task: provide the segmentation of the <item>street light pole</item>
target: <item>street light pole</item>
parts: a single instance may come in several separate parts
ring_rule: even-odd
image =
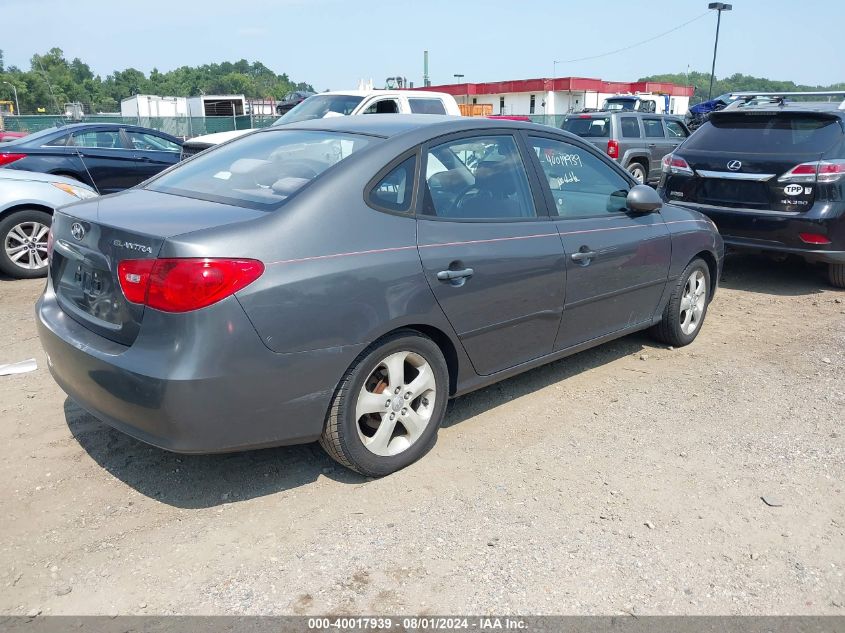
[[[454,74],[453,77],[458,80],[464,78],[464,74]],[[468,93],[465,97],[464,104],[466,105],[468,102]],[[460,84],[460,81],[456,82]]]
[[[553,71],[549,99],[552,103],[552,110],[551,114],[555,115],[557,111],[557,107],[555,91],[556,69],[557,64],[562,62],[558,60],[553,60]],[[548,115],[548,109],[546,109],[546,115]]]
[[[708,101],[712,99],[712,93],[718,44],[720,26],[721,14],[722,11],[732,11],[732,5],[720,2],[712,2],[708,4],[708,9],[717,11],[717,26],[714,45],[713,62],[712,60],[710,83],[708,93]]]
[[[20,109],[18,101],[18,97],[16,87],[15,85],[7,81],[3,81],[3,83],[12,87],[14,94],[16,112],[15,113],[18,117],[20,114]]]

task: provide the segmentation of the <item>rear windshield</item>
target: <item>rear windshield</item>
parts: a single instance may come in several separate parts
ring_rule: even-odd
[[[584,118],[578,117],[576,118],[568,118],[564,121],[563,128],[564,130],[575,134],[582,137],[595,137],[602,138],[610,136],[610,117],[590,117]]]
[[[308,120],[338,116],[350,115],[361,102],[364,97],[353,95],[321,95],[317,94],[307,98],[289,111],[273,124],[275,126]]]
[[[760,115],[750,114],[722,114],[711,118],[709,123],[699,128],[685,143],[684,148],[733,152],[774,153],[804,152],[809,153],[824,153],[843,137],[843,130],[838,120],[830,117],[810,116],[797,116],[793,114]]]
[[[248,135],[185,162],[151,182],[146,188],[155,191],[258,209],[270,209],[278,207],[326,170],[377,139],[367,136],[320,131],[282,130],[270,130]]]

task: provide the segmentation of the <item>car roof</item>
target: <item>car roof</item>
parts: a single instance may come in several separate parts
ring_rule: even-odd
[[[845,117],[845,111],[841,107],[841,101],[838,100],[833,102],[785,101],[781,103],[768,101],[755,103],[743,103],[734,102],[733,107],[728,107],[712,114],[750,112],[763,113],[796,112],[794,113],[805,112],[809,113],[822,112],[838,115],[841,118]]]
[[[520,121],[506,120],[494,120],[481,117],[470,117],[417,114],[381,114],[377,115],[343,116],[317,119],[268,128],[264,130],[319,130],[363,134],[387,138],[426,127],[433,135],[478,129],[514,128],[535,129],[543,126]]]
[[[380,89],[362,90],[356,89],[354,90],[346,90],[328,91],[320,93],[316,93],[316,96],[328,95],[355,96],[365,97],[377,95],[384,96],[395,96],[403,94],[410,97],[414,96],[419,97],[442,97],[449,93],[431,91],[411,90],[400,90]]]

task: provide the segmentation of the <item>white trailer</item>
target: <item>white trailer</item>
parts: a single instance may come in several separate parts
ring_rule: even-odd
[[[121,101],[121,117],[140,117],[144,118],[155,117],[183,117],[188,116],[188,100],[184,97],[180,97],[149,95],[135,95]]]

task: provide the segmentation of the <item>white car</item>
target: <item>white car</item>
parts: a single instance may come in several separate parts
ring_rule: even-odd
[[[306,99],[273,123],[274,126],[306,120],[338,116],[369,114],[432,114],[461,116],[461,112],[453,96],[446,93],[426,91],[406,90],[350,90],[319,93]],[[183,144],[183,158],[243,135],[252,131],[248,129],[223,132],[196,137]]]

